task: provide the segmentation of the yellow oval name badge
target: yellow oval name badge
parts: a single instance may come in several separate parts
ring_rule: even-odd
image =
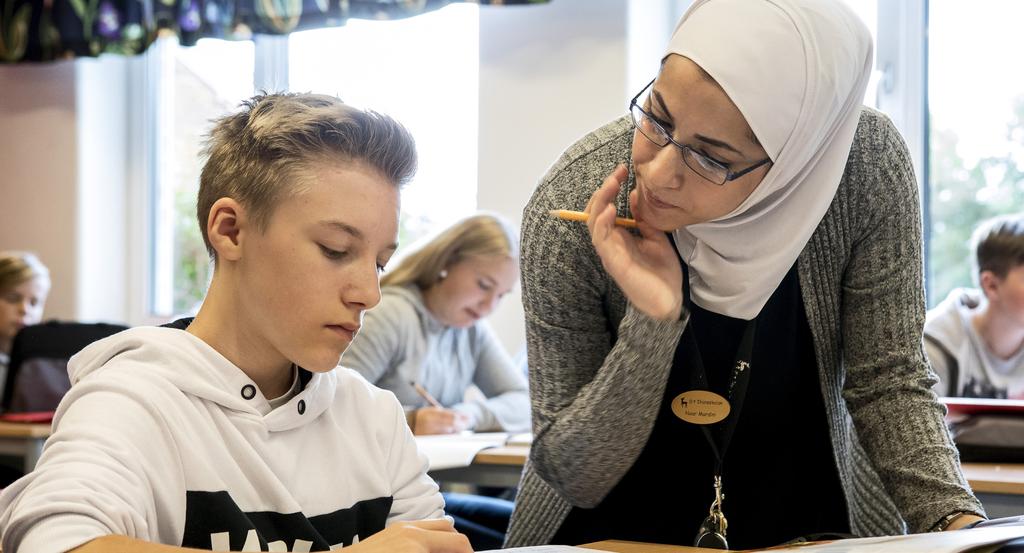
[[[722,396],[712,392],[703,390],[691,390],[680,394],[673,399],[671,406],[673,413],[682,420],[693,424],[704,425],[717,423],[725,419],[729,414],[731,407],[728,401]]]

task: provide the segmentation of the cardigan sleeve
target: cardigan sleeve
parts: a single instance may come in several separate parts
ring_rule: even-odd
[[[860,441],[882,481],[912,531],[927,531],[947,514],[960,511],[983,514],[983,508],[971,492],[961,472],[957,453],[944,422],[944,409],[931,389],[937,380],[927,364],[922,345],[924,309],[920,204],[917,185],[907,149],[891,122],[884,118],[870,144],[855,145],[846,171],[857,164],[864,174],[854,175],[860,191],[850,207],[856,234],[842,281],[841,322],[846,378],[843,393]]]
[[[611,316],[610,297],[621,293],[603,270],[584,225],[550,217],[548,209],[582,209],[592,192],[628,151],[628,140],[622,140],[622,147],[606,155],[600,151],[586,157],[586,162],[566,163],[574,156],[571,148],[540,185],[525,210],[523,219],[522,268],[534,440],[530,457],[533,469],[568,502],[581,507],[595,507],[629,469],[646,443],[660,405],[676,344],[686,321],[660,322],[628,306],[620,323]],[[566,191],[575,192],[576,200],[570,199]]]

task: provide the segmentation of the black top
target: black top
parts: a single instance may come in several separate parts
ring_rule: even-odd
[[[811,335],[801,297],[799,278],[794,264],[758,316],[748,392],[723,467],[724,512],[728,522],[728,542],[732,549],[765,547],[819,532],[849,533],[846,506],[831,445]],[[680,420],[671,412],[671,400],[690,388],[690,367],[684,366],[686,339],[680,339],[662,402],[651,436],[636,462],[595,509],[573,508],[552,540],[556,544],[578,544],[607,539],[616,539],[691,546],[713,499],[714,455],[698,426]],[[685,333],[695,333],[711,390],[724,396],[746,321],[717,314],[693,305]]]

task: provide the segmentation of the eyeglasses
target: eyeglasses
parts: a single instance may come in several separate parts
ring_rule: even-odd
[[[672,144],[680,150],[682,159],[686,166],[702,177],[718,185],[723,185],[727,182],[737,179],[764,165],[772,163],[771,158],[766,158],[747,168],[734,172],[729,170],[726,166],[689,146],[676,142],[672,137],[671,133],[649,113],[640,106],[637,101],[644,92],[656,82],[652,80],[630,101],[630,112],[633,124],[640,132],[645,137],[660,148]]]

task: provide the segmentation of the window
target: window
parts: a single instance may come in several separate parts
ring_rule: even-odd
[[[162,72],[151,83],[155,101],[152,142],[155,152],[151,169],[154,184],[152,274],[151,315],[166,316],[193,311],[203,298],[212,270],[196,219],[196,197],[202,164],[201,153],[203,138],[212,120],[235,108],[239,102],[253,95],[253,43],[202,39],[195,47],[180,48],[175,37],[163,37],[155,47],[154,60]]]
[[[411,18],[391,21],[349,20],[344,27],[294,33],[289,37],[288,78],[292,90],[334,94],[350,104],[387,113],[402,122],[416,138],[419,163],[416,177],[403,191],[400,245],[406,245],[416,238],[472,212],[476,209],[478,86],[478,6],[471,4],[458,4]]]
[[[928,252],[931,264],[929,298],[931,306],[942,301],[954,287],[972,286],[969,238],[976,225],[987,217],[1024,210],[1024,72],[1019,70],[1019,52],[1024,44],[1018,33],[1019,22],[1024,16],[1024,4],[1016,0],[990,0],[966,3],[953,0],[930,0],[928,4],[928,94],[929,132],[930,242]]]
[[[195,216],[195,204],[202,161],[201,147],[212,120],[236,109],[239,103],[259,90],[287,90],[335,94],[348,103],[389,114],[407,126],[416,139],[420,162],[416,178],[404,189],[400,244],[405,244],[476,209],[478,7],[472,4],[458,4],[412,18],[390,21],[350,20],[342,27],[294,33],[287,37],[257,37],[256,41],[230,42],[203,38],[195,47],[180,47],[174,37],[161,38],[148,55],[146,96],[151,99],[147,128],[150,219],[144,223],[152,236],[146,280],[149,298],[141,313],[132,313],[135,320],[157,320],[194,311],[203,298],[212,272]]]
[[[877,41],[877,21],[878,17],[876,0],[844,0],[846,4],[850,6],[870,30],[873,40]],[[865,96],[864,105],[875,107],[877,106],[877,83],[880,77],[880,72],[875,69],[869,82]]]

